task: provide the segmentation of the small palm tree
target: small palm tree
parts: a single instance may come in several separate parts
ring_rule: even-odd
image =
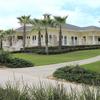
[[[5,33],[8,38],[9,42],[9,46],[12,46],[12,37],[15,32],[13,29],[8,29],[10,30],[5,31]]]
[[[48,48],[48,27],[52,26],[53,20],[49,18],[47,19],[43,19],[42,22],[43,27],[44,25],[45,35],[45,51],[47,55],[49,53]]]
[[[41,28],[42,24],[41,20],[37,19],[33,19],[29,21],[31,22],[29,23],[31,23],[33,27],[32,31],[36,30],[37,32],[38,30],[38,46],[41,47]]]
[[[23,49],[25,49],[26,39],[26,25],[30,23],[30,16],[24,16],[26,15],[16,18],[20,21],[19,22],[23,27]]]
[[[3,49],[3,40],[5,33],[3,30],[0,30],[0,48]]]
[[[58,16],[54,16],[54,20],[56,24],[59,28],[59,48],[61,51],[62,43],[62,24],[63,26],[66,22],[66,20],[68,16],[62,17]]]

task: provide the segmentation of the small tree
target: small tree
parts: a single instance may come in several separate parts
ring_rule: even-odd
[[[5,31],[6,36],[7,35],[9,42],[9,46],[12,46],[12,37],[15,32],[13,29],[8,29],[10,30]]]
[[[36,30],[37,32],[38,30],[38,46],[41,47],[41,28],[42,24],[41,20],[37,19],[31,19],[30,22],[31,23],[33,27],[32,31]]]
[[[48,27],[52,26],[53,20],[48,17],[47,19],[43,19],[42,22],[43,27],[44,25],[45,35],[45,51],[47,55],[49,53],[48,48]]]
[[[2,29],[0,32],[0,48],[3,49],[3,40],[5,33]]]
[[[30,16],[24,16],[26,15],[16,18],[20,21],[19,22],[23,27],[23,50],[25,50],[26,38],[26,25],[30,23]]]
[[[66,22],[66,20],[68,16],[62,17],[58,16],[54,16],[54,20],[56,24],[59,28],[59,50],[61,50],[62,44],[62,24],[63,26]]]

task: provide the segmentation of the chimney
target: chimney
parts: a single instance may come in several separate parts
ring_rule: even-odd
[[[43,14],[45,20],[46,20],[50,19],[50,14]]]

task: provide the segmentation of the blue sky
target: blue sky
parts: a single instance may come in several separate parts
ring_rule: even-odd
[[[56,15],[63,16],[68,15],[67,23],[79,26],[87,26],[91,25],[100,26],[100,23],[97,22],[100,20],[100,0],[0,0],[0,29],[4,29],[15,28],[19,27],[20,25],[18,22],[17,17],[21,16],[22,15],[31,15],[32,18],[38,17],[36,18],[41,18],[44,13],[48,13],[54,15],[54,16]]]

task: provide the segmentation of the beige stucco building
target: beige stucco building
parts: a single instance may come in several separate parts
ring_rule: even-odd
[[[64,25],[63,24],[62,31],[62,45],[65,46],[81,45],[100,45],[100,28],[95,26],[81,27],[76,26],[68,24]],[[4,39],[3,44],[3,48],[7,50],[9,49],[10,50],[19,50],[23,47],[22,43],[24,42],[22,42],[23,36],[23,27],[19,27],[21,28],[16,29],[16,34],[15,32],[12,36],[12,45],[10,46],[7,38]],[[26,31],[27,29],[26,43],[26,47],[29,47],[38,46],[38,33],[37,31],[31,32],[32,28],[31,26],[27,26]],[[59,42],[59,28],[49,27],[48,30],[48,42],[49,46],[57,46]],[[41,42],[42,46],[45,46],[45,32],[42,28],[41,35]]]

